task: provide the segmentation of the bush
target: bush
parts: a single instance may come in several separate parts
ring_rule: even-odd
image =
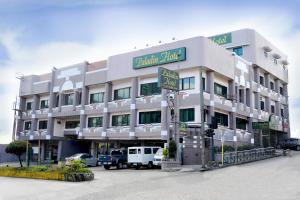
[[[176,142],[173,140],[171,140],[169,144],[169,148],[168,152],[169,154],[169,158],[175,158],[176,157],[177,147]]]
[[[163,148],[163,152],[162,153],[164,158],[167,158],[168,156],[168,149],[167,148]]]

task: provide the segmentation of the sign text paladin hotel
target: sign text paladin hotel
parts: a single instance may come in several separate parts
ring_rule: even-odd
[[[133,68],[136,69],[153,66],[159,65],[176,62],[186,60],[186,49],[185,47],[181,47],[181,48],[174,49],[160,52],[151,54],[149,54],[133,58]]]

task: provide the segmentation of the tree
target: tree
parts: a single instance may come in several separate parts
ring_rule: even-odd
[[[26,141],[14,141],[12,142],[6,146],[5,150],[7,154],[8,153],[13,154],[17,156],[19,160],[21,168],[22,166],[23,168],[21,157],[24,153],[26,153],[27,144]]]
[[[168,151],[169,155],[169,158],[173,158],[173,160],[176,156],[177,148],[176,142],[173,140],[171,140],[169,144],[169,153]]]

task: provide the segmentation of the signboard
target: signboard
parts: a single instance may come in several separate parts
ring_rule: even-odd
[[[225,33],[227,34],[223,34],[209,37],[209,39],[210,39],[214,42],[220,45],[222,45],[227,44],[232,42],[232,34],[230,33]]]
[[[269,129],[269,122],[252,122],[252,128],[255,129],[264,130]]]
[[[158,87],[165,89],[175,90],[175,91],[179,90],[179,76],[177,72],[175,71],[170,70],[160,67],[158,69]]]
[[[180,47],[182,48],[178,48],[160,52],[136,57],[133,58],[133,67],[134,69],[138,69],[146,67],[154,66],[159,65],[176,62],[183,61],[187,60],[186,59],[186,48],[184,47]]]

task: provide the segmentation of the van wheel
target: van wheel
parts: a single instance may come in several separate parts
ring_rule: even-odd
[[[107,171],[108,170],[110,169],[110,165],[104,165],[104,167]]]
[[[149,162],[147,166],[148,169],[152,169],[153,167],[153,163],[151,162]]]
[[[117,165],[117,169],[121,169],[123,166],[121,162],[118,162]]]

